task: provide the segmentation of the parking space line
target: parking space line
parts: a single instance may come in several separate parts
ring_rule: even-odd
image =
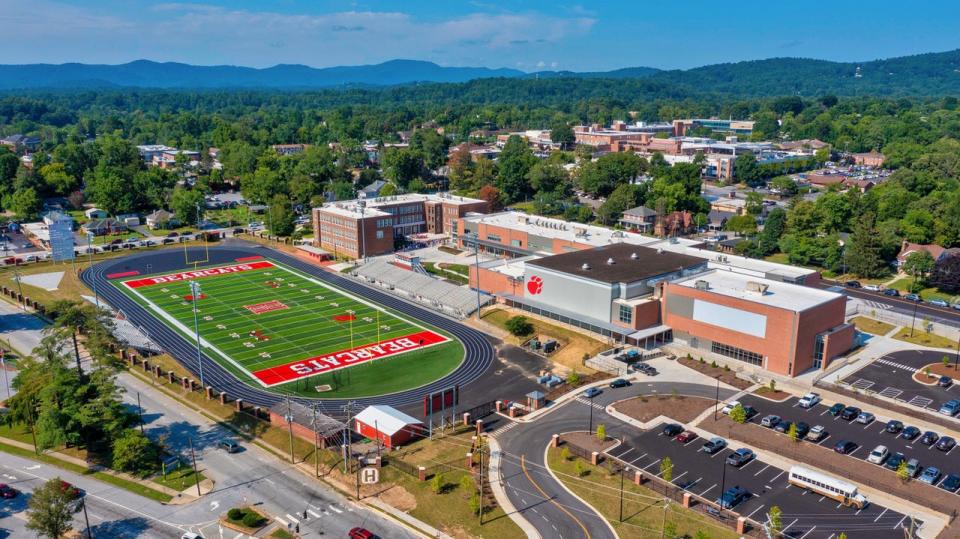
[[[905,514],[902,519],[895,525],[894,525],[893,529],[895,529],[899,528],[906,519],[907,517]]]
[[[882,517],[888,510],[889,509],[885,508],[884,509],[873,522],[875,523],[879,521]]]
[[[657,460],[646,466],[641,469],[646,470],[654,465],[655,465],[660,462],[661,459],[657,459]]]
[[[766,505],[761,505],[758,507],[752,512],[748,515],[747,516],[748,520],[750,518],[756,513],[762,509]]]
[[[717,484],[713,484],[705,490],[700,493],[699,496],[703,496],[708,492],[717,486]]]
[[[799,519],[793,519],[795,520],[781,530],[781,535],[783,535],[786,531],[788,529],[794,525]]]
[[[775,481],[786,472],[782,470],[781,471],[778,475],[771,479],[771,483]]]
[[[635,459],[629,462],[630,465],[632,465],[643,458],[648,454],[646,452]]]
[[[624,455],[625,455],[630,452],[634,449],[631,445],[626,450],[616,455],[613,455],[617,458],[622,459]]]
[[[689,472],[685,471],[684,472],[675,478],[674,477],[673,481],[677,481],[678,480]]]
[[[817,528],[814,525],[813,527],[801,536],[800,535],[800,539],[803,539]]]
[[[740,470],[742,470],[757,460],[758,459],[754,458],[747,462],[747,463],[740,466]]]
[[[753,475],[755,476],[759,475],[764,471],[770,467],[770,465],[769,464],[755,474]]]

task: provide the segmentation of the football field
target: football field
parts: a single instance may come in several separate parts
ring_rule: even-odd
[[[267,258],[252,257],[236,263],[160,275],[127,274],[108,276],[113,284],[191,342],[195,342],[195,321],[199,325],[200,341],[206,356],[216,361],[249,383],[304,395],[337,397],[385,394],[426,384],[454,370],[463,358],[463,348],[458,341],[438,331]],[[196,282],[199,287],[195,311],[190,282]]]

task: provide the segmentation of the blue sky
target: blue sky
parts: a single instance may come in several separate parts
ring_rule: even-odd
[[[263,67],[281,63],[296,63],[319,67],[376,63],[396,58],[431,60],[441,65],[504,67],[533,71],[543,69],[606,70],[635,65],[670,69],[779,56],[795,56],[844,61],[865,60],[960,48],[960,9],[948,1],[837,0],[800,2],[672,0],[617,0],[574,3],[561,0],[464,1],[444,0],[405,1],[247,0],[169,3],[135,0],[0,0],[0,28],[4,37],[4,63],[121,63],[141,58],[208,65],[227,64]]]

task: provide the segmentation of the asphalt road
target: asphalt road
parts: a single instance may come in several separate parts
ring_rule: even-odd
[[[919,303],[899,297],[884,296],[882,293],[847,287],[841,282],[822,280],[815,286],[824,289],[833,289],[852,297],[888,307],[892,311],[911,316],[916,312],[918,322],[924,318],[936,322],[960,328],[960,310],[944,307],[940,307],[924,303]]]
[[[378,404],[400,406],[420,402],[429,392],[438,391],[458,384],[464,388],[482,376],[493,360],[494,350],[489,338],[481,332],[432,311],[322,269],[311,263],[265,247],[237,240],[228,240],[224,246],[206,249],[195,247],[187,248],[187,255],[177,250],[139,253],[102,262],[82,274],[83,281],[90,288],[95,286],[102,299],[119,310],[163,348],[176,357],[179,362],[200,378],[195,346],[117,289],[106,278],[107,274],[130,271],[149,273],[181,271],[190,267],[185,264],[185,259],[208,259],[206,265],[233,263],[237,258],[260,255],[274,259],[316,278],[400,312],[407,316],[451,333],[465,345],[465,357],[460,367],[448,376],[415,389],[376,397],[348,399],[359,406]],[[251,381],[241,381],[205,354],[203,360],[204,381],[219,391],[226,391],[232,398],[241,398],[248,404],[269,407],[284,399],[284,395],[253,386]],[[327,415],[339,415],[341,406],[347,403],[347,399],[318,399]],[[314,400],[295,396],[291,398],[310,406]]]
[[[922,384],[913,379],[914,373],[931,364],[940,364],[945,354],[952,362],[956,360],[956,354],[946,354],[942,352],[917,350],[894,352],[870,362],[862,368],[846,377],[844,381],[859,389],[874,391],[882,395],[913,406],[937,413],[941,404],[951,399],[960,398],[960,388],[956,383],[947,388]]]
[[[829,406],[820,405],[807,409],[797,406],[798,399],[792,398],[780,404],[751,396],[742,399],[762,412],[753,421],[758,422],[763,415],[776,414],[787,420],[796,422],[803,421],[812,426],[819,424],[826,428],[829,435],[818,443],[830,450],[841,440],[855,442],[858,447],[846,457],[864,460],[877,445],[885,445],[891,453],[900,452],[908,459],[917,457],[922,467],[935,466],[945,475],[951,473],[960,473],[960,463],[956,460],[960,452],[960,448],[955,447],[947,453],[921,443],[919,439],[907,440],[897,435],[885,432],[886,422],[890,419],[883,416],[881,409],[862,409],[877,415],[877,419],[870,424],[866,425],[834,417],[827,413]],[[879,466],[877,473],[893,474],[895,472]],[[943,496],[958,496],[958,494],[944,491]],[[960,496],[956,501],[960,507]],[[777,435],[771,431],[770,436]]]

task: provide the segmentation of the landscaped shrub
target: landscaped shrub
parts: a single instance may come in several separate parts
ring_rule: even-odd
[[[227,516],[229,520],[235,521],[239,521],[244,517],[244,513],[241,509],[237,508],[231,508],[228,512]]]
[[[263,516],[253,511],[249,511],[243,516],[242,523],[245,527],[252,528],[258,528],[263,525],[265,520]]]

